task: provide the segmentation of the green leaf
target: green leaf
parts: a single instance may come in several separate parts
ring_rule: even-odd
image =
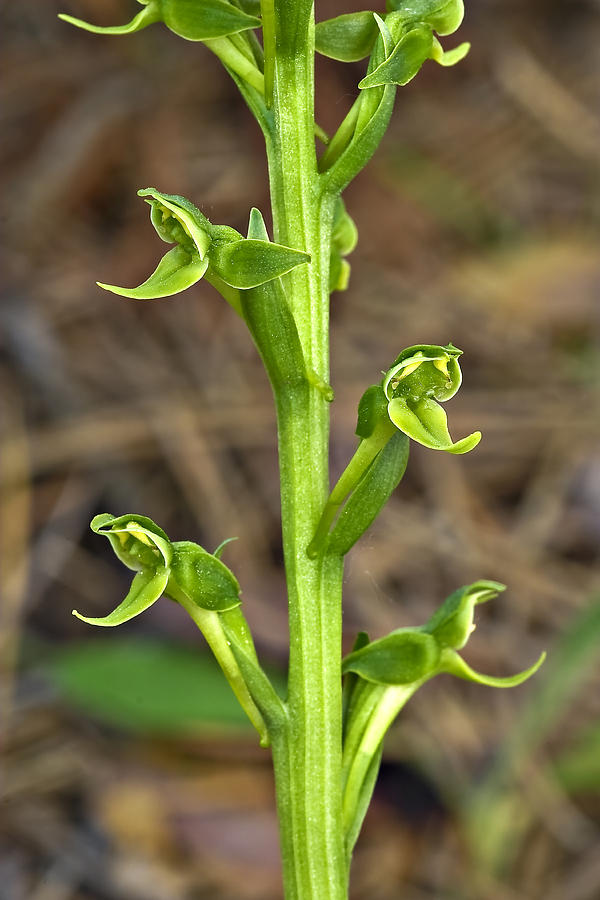
[[[105,513],[95,516],[90,525],[91,530],[108,538],[117,557],[129,568],[136,571],[145,568],[155,569],[159,565],[169,566],[173,553],[171,542],[165,532],[148,517],[132,514],[127,514],[117,517]]]
[[[423,64],[431,55],[433,43],[433,37],[429,28],[425,26],[417,26],[400,39],[389,56],[372,72],[360,81],[358,87],[362,89],[377,87],[389,84],[404,85],[414,78]]]
[[[345,555],[373,523],[402,479],[407,466],[409,451],[409,440],[404,434],[396,433],[391,438],[372,463],[346,503],[337,521],[328,541],[328,552]]]
[[[245,290],[257,287],[285,274],[299,265],[310,262],[310,257],[307,253],[276,244],[254,239],[242,239],[215,246],[211,249],[210,258],[211,267],[220,278],[232,287]]]
[[[494,581],[481,580],[470,585],[459,588],[451,594],[423,627],[423,631],[434,635],[441,647],[449,647],[457,650],[463,648],[475,627],[473,621],[475,605],[494,599],[497,595],[505,590],[505,585]]]
[[[350,858],[355,845],[361,830],[363,822],[369,807],[375,787],[380,768],[383,750],[383,740],[371,759],[368,769],[362,782],[351,822],[347,830],[345,840],[345,845],[347,857]]]
[[[111,613],[104,617],[86,617],[73,609],[73,615],[85,622],[92,625],[111,627],[120,625],[139,615],[159,599],[165,590],[169,578],[168,569],[161,567],[155,571],[149,570],[140,572],[134,577],[128,594],[119,606]]]
[[[261,19],[249,14],[224,0],[174,0],[162,0],[161,4],[164,21],[168,28],[179,36],[192,41],[202,41],[221,37],[260,27]]]
[[[171,566],[171,575],[166,592],[176,600],[180,591],[189,599],[203,609],[220,612],[232,609],[240,605],[240,588],[236,578],[226,565],[197,544],[186,541],[172,543],[173,555]]]
[[[342,713],[344,732],[345,732],[352,703],[352,698],[354,690],[359,682],[359,678],[356,673],[349,671],[343,677]],[[356,636],[352,650],[354,652],[363,648],[369,644],[369,634],[361,630]]]
[[[51,659],[47,669],[67,700],[90,716],[128,731],[176,736],[203,733],[209,725],[247,730],[249,722],[212,655],[162,642],[135,638],[119,638],[115,636],[109,641],[84,641],[62,650]]]
[[[192,256],[178,245],[166,253],[151,276],[139,286],[134,288],[126,288],[97,282],[98,286],[108,291],[123,297],[140,300],[158,299],[174,295],[183,291],[197,283],[204,275],[208,267],[208,259],[201,260],[198,256]]]
[[[414,404],[401,398],[395,398],[388,404],[388,411],[391,421],[402,431],[412,439],[431,449],[442,450],[455,454],[463,454],[469,452],[477,446],[481,439],[481,433],[477,431],[457,442],[453,442],[448,431],[446,413],[436,401],[426,397]]]
[[[120,26],[113,26],[105,27],[97,26],[66,14],[59,14],[58,18],[74,26],[93,33],[112,35],[117,35],[130,34],[139,31],[156,22],[161,21],[162,17],[160,9],[160,4],[159,0],[155,0],[138,13],[130,22]]]
[[[334,59],[345,62],[351,62],[360,60],[366,57],[371,53],[378,35],[378,27],[372,12],[368,11],[363,11],[341,15],[335,18],[317,23],[315,30],[315,49],[321,54]]]
[[[425,22],[435,31],[442,36],[453,33],[458,29],[464,18],[464,0],[388,0],[388,8],[396,13],[404,25],[414,22]]]
[[[441,656],[440,666],[438,671],[448,673],[465,680],[488,686],[499,688],[510,688],[520,685],[532,676],[540,668],[546,657],[546,652],[542,653],[536,662],[529,668],[515,675],[504,677],[489,676],[474,671],[453,649],[443,649]]]
[[[308,403],[308,389],[307,368],[296,323],[287,301],[287,297],[281,281],[276,279],[254,289],[240,292],[242,310],[244,318],[263,361],[271,383],[275,389],[287,389],[291,386],[295,386],[296,390],[306,392],[306,399]]]
[[[413,629],[399,629],[380,639],[372,642],[365,647],[350,654],[343,660],[342,672],[354,672],[367,681],[383,685],[400,685],[411,684],[436,673],[440,658],[440,648],[432,636]]]

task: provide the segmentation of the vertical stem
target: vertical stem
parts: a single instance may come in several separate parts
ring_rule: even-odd
[[[279,810],[286,900],[345,900],[347,878],[341,819],[341,560],[328,557],[308,558],[306,551],[326,501],[328,489],[328,403],[321,392],[304,383],[276,388],[278,416],[283,540],[289,603],[290,661],[288,700],[288,724],[274,740],[273,749]],[[305,3],[276,2],[277,27],[276,72],[274,91],[274,138],[268,144],[275,240],[311,254],[311,264],[297,268],[284,279],[287,298],[295,318],[307,366],[324,382],[328,382],[328,275],[333,199],[320,191],[314,140],[314,20]]]

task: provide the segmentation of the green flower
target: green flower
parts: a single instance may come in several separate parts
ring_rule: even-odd
[[[366,391],[359,404],[357,434],[364,439],[371,437],[388,417],[395,427],[412,439],[431,449],[442,450],[455,454],[464,454],[473,449],[481,440],[481,433],[477,431],[456,442],[452,440],[448,430],[446,413],[440,405],[453,397],[460,388],[462,377],[458,358],[463,352],[450,344],[445,347],[434,345],[415,345],[403,351],[385,375],[381,384],[373,386]]]

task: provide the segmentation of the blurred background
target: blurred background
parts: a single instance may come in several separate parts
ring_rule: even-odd
[[[287,640],[272,402],[266,378],[241,322],[206,283],[170,300],[141,305],[99,291],[95,279],[131,286],[145,279],[164,251],[135,190],[149,185],[193,199],[213,221],[244,229],[250,206],[269,207],[261,134],[217,62],[203,46],[182,42],[160,25],[125,39],[78,33],[55,18],[61,10],[104,25],[125,22],[137,9],[127,0],[3,1],[1,182],[5,204],[0,346],[0,628],[2,769],[0,816],[0,897],[14,900],[280,900],[277,836],[269,755],[259,749],[184,611],[165,600],[116,632],[97,632],[70,616],[71,609],[104,616],[126,593],[129,575],[87,526],[94,513],[139,512],[153,517],[173,539],[193,539],[210,549],[236,535],[224,558],[241,580],[245,607],[262,658],[283,678]],[[348,558],[345,605],[346,645],[360,628],[378,636],[395,627],[421,624],[452,589],[481,577],[502,580],[510,589],[477,612],[478,627],[465,655],[473,667],[506,675],[530,665],[544,647],[550,658],[535,680],[506,693],[440,677],[420,691],[389,736],[378,789],[354,858],[352,900],[459,898],[483,900],[593,900],[600,896],[600,600],[597,562],[600,521],[599,391],[600,191],[600,3],[596,0],[472,0],[462,32],[444,44],[473,41],[468,59],[450,71],[428,62],[416,80],[400,91],[395,117],[378,155],[345,195],[360,232],[349,290],[332,301],[333,474],[340,473],[353,448],[358,397],[406,345],[452,341],[463,349],[464,387],[447,409],[454,436],[481,429],[485,437],[476,452],[457,459],[413,445],[408,474],[384,513]],[[318,121],[331,132],[349,107],[364,67],[318,60]],[[318,2],[318,19],[364,7],[358,0]]]

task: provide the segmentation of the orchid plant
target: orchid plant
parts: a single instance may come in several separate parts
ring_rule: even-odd
[[[480,581],[454,591],[425,625],[400,629],[373,641],[361,632],[350,655],[341,658],[342,578],[345,555],[371,525],[405,474],[411,440],[437,451],[463,455],[474,449],[482,436],[477,432],[453,441],[443,406],[461,388],[460,350],[453,346],[415,345],[402,351],[377,383],[366,389],[357,409],[357,450],[330,492],[328,468],[329,432],[329,300],[332,292],[346,290],[351,275],[347,257],[357,244],[357,229],[342,200],[343,191],[370,160],[388,127],[398,87],[410,81],[429,60],[450,67],[467,55],[468,43],[446,51],[438,39],[457,31],[463,17],[463,0],[387,0],[387,8],[345,14],[315,24],[312,0],[139,0],[143,8],[125,25],[102,28],[62,14],[64,20],[89,32],[126,36],[160,22],[180,38],[201,43],[221,60],[263,132],[269,169],[273,231],[271,238],[260,210],[251,209],[246,237],[227,225],[213,224],[189,199],[152,188],[140,190],[156,232],[170,247],[146,282],[131,288],[99,283],[106,290],[137,301],[175,296],[204,277],[244,321],[269,375],[277,413],[283,543],[288,594],[290,643],[287,697],[281,699],[261,665],[241,607],[239,582],[221,559],[227,540],[212,553],[190,541],[173,541],[151,520],[138,514],[99,515],[90,527],[107,538],[120,561],[135,573],[127,597],[105,618],[78,617],[95,626],[116,626],[136,616],[164,596],[182,606],[202,632],[246,714],[273,758],[286,900],[343,900],[347,898],[351,857],[376,781],[386,731],[419,686],[442,673],[500,688],[520,684],[538,668],[544,658],[516,676],[499,679],[474,672],[460,654],[474,626],[474,607],[497,596],[505,587],[493,581]],[[314,53],[347,63],[368,60],[354,103],[333,136],[327,136],[314,120]]]

